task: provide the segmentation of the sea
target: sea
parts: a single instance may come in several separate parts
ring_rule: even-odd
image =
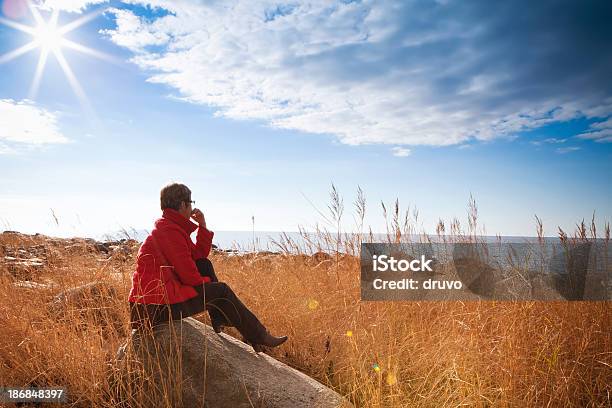
[[[214,231],[213,243],[217,248],[230,251],[245,252],[264,251],[279,252],[296,247],[302,249],[308,249],[312,247],[317,247],[324,251],[332,251],[336,248],[332,245],[328,245],[322,241],[317,233],[313,232],[281,231]],[[132,229],[130,230],[116,231],[98,236],[96,239],[103,241],[127,238],[134,239],[141,242],[146,238],[150,231],[142,229]],[[538,243],[538,237],[516,236],[478,236],[479,242],[492,243],[528,243],[533,244]],[[384,233],[362,234],[362,242],[388,243],[388,235]],[[408,239],[404,236],[401,241],[423,242],[424,235],[413,235]],[[559,243],[559,237],[545,237],[544,241],[550,244]],[[439,242],[440,238],[436,234],[428,235],[431,242]],[[333,231],[331,234],[334,238],[338,235]],[[342,234],[343,240],[346,235]],[[195,234],[191,237],[195,239]]]

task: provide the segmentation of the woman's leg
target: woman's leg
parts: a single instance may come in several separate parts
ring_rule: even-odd
[[[134,328],[148,328],[171,319],[176,320],[200,313],[205,309],[216,308],[228,320],[231,325],[235,326],[247,342],[251,343],[257,352],[257,345],[261,344],[273,347],[278,345],[285,341],[287,337],[274,337],[270,335],[262,324],[257,318],[239,299],[226,283],[216,282],[194,287],[198,291],[198,296],[181,303],[169,305],[147,305],[130,303],[131,320]],[[204,306],[204,296],[207,300]]]
[[[202,258],[195,261],[196,265],[201,276],[208,277],[210,278],[212,283],[218,282],[218,279],[215,273],[214,268],[212,262],[206,258]],[[225,326],[229,326],[231,325],[229,321],[220,310],[215,307],[209,307],[208,310],[211,321],[213,327]]]
[[[195,261],[196,265],[201,276],[205,276],[211,278],[211,282],[219,282],[214,269],[212,262],[207,258],[200,258]]]
[[[226,283],[223,282],[205,283],[204,288],[200,285],[194,287],[198,292],[198,296],[181,303],[171,305],[172,314],[172,319],[179,319],[191,316],[200,313],[206,308],[209,312],[213,311],[219,314],[231,326],[236,327],[246,340],[253,343],[258,343],[264,337],[267,332],[264,326],[258,319],[240,300]],[[206,298],[206,305],[202,302]]]
[[[209,311],[216,310],[228,321],[230,325],[236,327],[245,339],[252,343],[259,343],[267,333],[266,329],[256,316],[245,306],[226,283],[222,282],[206,283],[204,287],[206,302],[206,307]]]
[[[143,304],[139,303],[129,302],[130,314],[130,323],[131,329],[142,330],[152,329],[155,326],[163,322],[168,321],[171,314],[171,305]]]

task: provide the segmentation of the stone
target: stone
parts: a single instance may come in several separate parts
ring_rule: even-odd
[[[53,283],[43,283],[31,281],[18,281],[13,283],[14,286],[18,288],[34,290],[49,290],[54,289],[57,285]]]
[[[29,259],[28,254],[24,254],[16,251],[15,256],[8,255],[3,257],[0,263],[8,272],[11,276],[19,279],[28,280],[32,279],[40,273],[45,266],[44,259],[33,257]]]
[[[224,407],[241,408],[265,406],[275,408],[328,407],[353,407],[350,403],[336,392],[304,374],[263,353],[256,353],[250,346],[223,333],[217,334],[208,326],[192,318],[186,318],[156,327],[152,334],[144,335],[135,331],[117,353],[116,384],[124,384],[115,388],[125,390],[140,390],[139,396],[127,391],[120,399],[128,403],[138,401],[146,406],[157,406],[160,400],[174,407]]]
[[[60,321],[64,320],[76,325],[82,325],[84,329],[89,325],[93,323],[99,326],[102,331],[103,336],[113,336],[115,332],[121,335],[125,335],[125,316],[121,311],[119,306],[122,302],[119,297],[115,288],[109,283],[99,281],[95,281],[90,283],[76,287],[63,291],[56,295],[51,302],[47,305],[48,311],[53,318]]]
[[[112,286],[100,281],[95,281],[90,283],[69,289],[59,293],[55,296],[52,303],[59,305],[60,304],[64,304],[80,308],[91,306],[100,307],[107,301],[113,298],[117,295],[115,290]]]
[[[311,259],[314,264],[318,264],[324,261],[328,261],[333,260],[333,258],[330,254],[320,251],[317,252],[311,255]]]

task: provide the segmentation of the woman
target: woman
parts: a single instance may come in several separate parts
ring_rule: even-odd
[[[214,233],[207,229],[203,213],[198,209],[192,209],[191,191],[183,184],[174,183],[163,187],[160,193],[160,202],[163,213],[161,218],[155,222],[155,227],[140,247],[137,260],[137,267],[132,280],[132,287],[129,295],[131,327],[138,330],[147,327],[151,327],[171,319],[180,319],[200,313],[206,309],[209,313],[214,331],[219,334],[224,326],[232,326],[237,328],[247,343],[251,344],[256,351],[260,351],[262,346],[275,347],[286,341],[288,336],[276,337],[271,335],[252,312],[242,303],[226,283],[218,282],[212,263],[207,258],[210,252]],[[197,229],[196,245],[192,242],[190,235]],[[190,221],[191,217],[198,225]]]

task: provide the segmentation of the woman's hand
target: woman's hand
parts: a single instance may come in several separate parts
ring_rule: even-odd
[[[194,221],[198,223],[198,225],[204,228],[206,228],[206,224],[204,214],[199,209],[195,208],[196,209],[193,209],[191,213],[191,217]]]

